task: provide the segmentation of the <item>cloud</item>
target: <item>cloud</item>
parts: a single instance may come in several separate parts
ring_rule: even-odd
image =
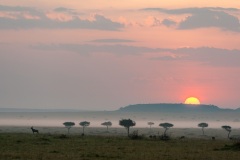
[[[213,27],[217,27],[226,30],[234,31],[239,32],[240,30],[240,26],[239,19],[236,17],[224,12],[220,11],[205,11],[205,12],[194,14],[191,16],[189,16],[179,24],[179,29],[189,29],[202,28]]]
[[[231,50],[218,48],[204,47],[201,47],[197,48],[186,48],[170,49],[166,49],[167,52],[170,53],[169,56],[161,56],[153,59],[157,60],[166,61],[187,61],[198,62],[202,64],[203,65],[220,66],[231,67],[240,67],[239,58],[240,60],[240,50]]]
[[[69,9],[64,7],[57,7],[59,8],[55,8],[54,11],[59,12],[66,12],[73,11],[73,9]]]
[[[35,49],[46,50],[62,50],[69,51],[82,54],[101,53],[109,53],[123,55],[134,55],[146,53],[151,52],[157,52],[159,51],[153,48],[144,47],[140,47],[125,45],[116,44],[114,45],[101,45],[83,44],[50,44],[52,45],[39,44],[31,47]]]
[[[234,67],[240,67],[239,58],[240,60],[240,50],[233,50],[218,48],[207,47],[191,48],[179,48],[175,49],[165,48],[154,48],[135,46],[115,44],[116,45],[104,45],[82,44],[53,44],[49,45],[43,44],[32,46],[32,48],[40,50],[50,50],[54,51],[59,50],[63,50],[77,53],[82,54],[108,53],[122,55],[139,55],[153,53],[159,55],[156,57],[150,59],[153,60],[168,61],[191,62],[195,62],[199,63],[203,65],[217,66]]]
[[[135,41],[127,39],[95,39],[97,40],[88,41],[90,42],[105,43],[122,43],[135,42]]]
[[[176,25],[176,22],[172,20],[168,19],[164,19],[162,22],[162,24],[168,27],[175,25]]]
[[[8,6],[0,5],[0,11],[13,11],[17,12],[26,11],[34,11],[36,10],[30,7],[15,6]]]
[[[145,8],[140,10],[147,11],[156,11],[169,14],[188,14],[199,13],[210,10],[211,11],[227,11],[236,12],[240,11],[240,9],[236,8],[229,8],[213,7],[205,7],[201,8],[188,8],[172,9],[156,8]]]
[[[150,16],[145,20],[145,24],[149,26],[160,26],[161,25],[161,21],[157,18],[152,16]]]
[[[59,7],[54,9],[55,12],[66,13],[74,15],[83,15],[83,13],[79,13],[77,12],[73,9],[71,9],[63,7]]]
[[[87,20],[83,20],[76,17],[74,19],[67,21],[62,21],[52,20],[47,18],[37,19],[28,19],[24,18],[16,19],[0,17],[0,29],[32,29],[36,28],[53,29],[87,29],[106,30],[118,30],[123,29],[124,25],[117,22],[114,22],[109,19],[108,19],[101,15],[95,15],[94,19],[93,21]]]
[[[236,32],[240,32],[240,23],[238,17],[232,15],[227,12],[235,12],[239,11],[239,9],[233,8],[223,8],[217,7],[215,8],[211,7],[207,7],[205,8],[193,8],[173,9],[169,9],[171,10],[160,8],[146,8],[142,10],[147,11],[156,11],[169,14],[179,15],[186,14],[191,14],[188,16],[178,24],[178,29],[193,29],[202,28],[215,27],[220,28],[224,30],[227,30]]]
[[[10,13],[16,16],[20,15],[18,14],[22,15],[20,13],[24,14],[27,13],[32,15],[33,16],[45,17],[45,14],[42,12],[34,8],[29,7],[17,6],[8,6],[0,5],[0,12],[12,12]]]
[[[159,26],[163,25],[169,27],[174,26],[172,25],[176,25],[176,22],[170,19],[163,19],[162,21],[158,18],[153,16],[149,16],[145,21],[145,25],[155,27],[155,26]]]
[[[14,18],[6,16],[4,17],[0,17],[0,29],[32,29],[36,28],[51,29],[85,29],[106,30],[111,30],[109,31],[118,30],[124,28],[124,25],[120,23],[112,21],[112,20],[107,18],[102,15],[95,14],[94,19],[95,20],[81,19],[77,16],[73,16],[71,20],[65,21],[61,21],[53,19],[48,18],[43,12],[40,12],[32,8],[26,7],[18,7],[0,6],[0,12],[5,12],[9,11],[16,12],[21,12],[20,14],[18,13],[13,14]],[[54,10],[63,11],[72,11],[66,8],[58,8]],[[30,14],[29,17],[33,16],[31,17],[33,18],[27,18],[23,16],[27,11]],[[38,16],[39,17],[34,17],[34,16]]]

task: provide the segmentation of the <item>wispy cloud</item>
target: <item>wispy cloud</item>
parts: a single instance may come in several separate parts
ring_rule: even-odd
[[[176,22],[172,20],[168,19],[164,19],[162,22],[162,24],[168,27],[175,25],[176,25]]]
[[[69,12],[70,10],[70,12],[74,10],[72,9],[71,9],[63,7],[57,7],[59,8],[55,8],[54,11],[59,12]]]
[[[0,12],[21,12],[19,13],[14,13],[16,14],[11,13],[11,16],[15,16],[12,18],[8,16],[3,17],[5,16],[0,17],[0,29],[32,29],[36,28],[51,29],[86,29],[105,30],[109,30],[111,31],[116,30],[120,30],[125,27],[124,26],[124,25],[118,22],[115,22],[110,19],[103,16],[104,15],[95,14],[94,18],[93,20],[83,19],[80,18],[76,16],[73,16],[71,20],[65,21],[61,21],[53,19],[47,17],[45,13],[34,9],[35,8],[24,7],[20,7],[0,6]],[[58,11],[73,12],[71,9],[63,8],[58,8],[54,10]],[[36,17],[34,18],[27,18],[23,15],[27,12],[29,16]]]
[[[83,54],[109,53],[115,54],[122,55],[140,55],[144,54],[153,53],[157,54],[157,56],[151,58],[151,60],[168,61],[198,62],[203,65],[219,66],[232,67],[240,67],[240,62],[239,64],[240,56],[240,50],[233,50],[218,48],[207,47],[191,48],[179,48],[175,49],[165,48],[154,48],[134,46],[117,44],[113,45],[104,45],[82,44],[53,44],[49,45],[43,44],[39,44],[31,47],[35,49],[46,50],[63,50]]]
[[[64,50],[74,52],[81,54],[101,53],[109,53],[123,55],[134,55],[146,53],[151,52],[157,52],[160,50],[158,49],[151,48],[145,47],[139,47],[127,45],[122,45],[118,44],[112,45],[102,45],[84,44],[50,44],[52,45],[38,44],[40,45],[31,46],[36,49],[47,50]]]
[[[229,67],[240,67],[239,61],[240,59],[240,50],[235,49],[235,50],[224,49],[220,48],[204,47],[201,47],[197,48],[185,48],[171,49],[167,49],[169,53],[168,57],[166,55],[153,58],[154,60],[169,61],[183,61],[198,62],[202,64],[203,65],[222,66]]]
[[[135,41],[127,39],[116,39],[112,38],[114,39],[96,39],[88,42],[90,42],[105,43],[122,43],[135,42]]]
[[[240,32],[240,23],[238,17],[235,16],[227,12],[236,12],[240,10],[236,8],[226,8],[214,7],[216,8],[211,7],[207,7],[205,8],[192,8],[174,9],[154,8],[146,8],[142,10],[147,11],[156,11],[168,14],[180,15],[185,14],[191,14],[188,16],[178,24],[178,29],[195,29],[200,28],[215,27],[220,28],[224,30],[227,30],[236,32]]]
[[[66,13],[74,15],[83,15],[83,13],[80,13],[73,9],[63,7],[59,7],[54,9],[55,12]]]
[[[0,5],[0,11],[14,11],[18,12],[25,11],[37,11],[35,9],[30,7],[16,6],[8,6]]]
[[[2,13],[6,12],[9,13],[9,12],[17,18],[21,16],[21,13],[24,14],[28,13],[29,14],[33,16],[45,17],[45,14],[42,12],[34,8],[21,6],[8,6],[0,5],[0,12],[4,12]]]
[[[106,30],[119,30],[123,28],[124,26],[123,24],[116,22],[111,21],[113,20],[108,19],[101,15],[95,15],[93,21],[87,20],[83,20],[76,17],[74,19],[67,21],[59,21],[53,20],[46,18],[38,19],[34,19],[18,18],[20,19],[5,18],[1,17],[0,20],[0,29],[32,29],[36,28],[53,29],[87,29]]]

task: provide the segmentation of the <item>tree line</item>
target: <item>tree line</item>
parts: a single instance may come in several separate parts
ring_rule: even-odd
[[[136,124],[136,122],[130,119],[122,119],[120,120],[119,121],[119,125],[125,127],[127,131],[127,134],[129,137],[130,133],[130,127],[134,127]],[[164,123],[160,123],[159,126],[164,128],[165,129],[163,135],[164,137],[167,136],[167,131],[174,126],[173,124],[166,122]],[[86,127],[90,126],[90,122],[86,121],[83,121],[78,124],[81,126],[82,126],[82,135],[86,134],[85,133],[85,127]],[[204,129],[208,127],[208,123],[204,122],[202,122],[198,124],[198,128],[199,126],[202,130],[202,135],[205,135]],[[74,122],[64,122],[63,125],[68,129],[68,133],[69,135],[70,128],[76,125],[75,124]],[[232,127],[227,125],[222,126],[220,127],[228,132],[228,133],[227,137],[230,138],[230,134],[232,130]],[[107,127],[107,133],[109,127],[112,126],[112,122],[111,121],[107,121],[100,124]],[[152,126],[153,124],[154,126],[154,122],[149,122],[147,123],[150,127],[151,130]]]

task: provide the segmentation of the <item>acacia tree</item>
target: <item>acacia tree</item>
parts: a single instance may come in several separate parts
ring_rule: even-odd
[[[228,139],[230,135],[230,134],[232,130],[231,131],[231,126],[228,126],[226,125],[221,127],[226,130],[228,133]]]
[[[119,121],[119,125],[120,125],[126,128],[127,129],[127,133],[129,137],[129,131],[130,127],[132,127],[136,125],[136,122],[130,119],[123,119]]]
[[[151,126],[154,125],[154,122],[148,122],[148,124],[150,127],[151,130]]]
[[[163,127],[165,129],[164,134],[165,137],[166,135],[166,133],[168,129],[174,126],[173,124],[169,123],[165,122],[167,123],[160,123],[159,126]]]
[[[108,121],[109,122],[104,122],[100,125],[106,126],[107,127],[107,131],[108,131],[108,127],[111,126],[112,126],[112,122]]]
[[[90,125],[90,122],[86,121],[83,121],[78,124],[83,127],[83,136],[84,134],[85,127],[86,127]]]
[[[74,126],[76,124],[73,122],[64,122],[63,124],[68,130],[68,135],[69,133],[70,128]]]
[[[205,135],[204,130],[205,127],[208,127],[208,124],[204,122],[200,123],[199,122],[198,127],[200,127],[202,128],[202,132],[204,136]]]

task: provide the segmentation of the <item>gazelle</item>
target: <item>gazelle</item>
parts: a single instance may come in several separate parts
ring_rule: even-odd
[[[34,135],[35,132],[38,133],[40,132],[38,130],[33,128],[33,127],[32,125],[31,129]]]

